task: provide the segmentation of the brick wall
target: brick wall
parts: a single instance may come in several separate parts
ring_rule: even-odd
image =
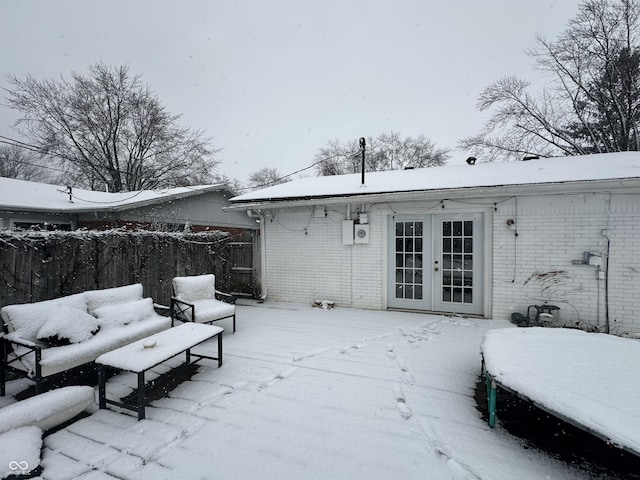
[[[605,281],[597,276],[597,267],[571,264],[573,260],[582,260],[584,251],[602,254],[604,270],[606,264],[607,234],[610,240],[609,283],[609,316],[612,333],[640,334],[640,321],[634,321],[640,311],[640,195],[613,195],[599,194],[534,197],[469,199],[479,207],[491,206],[492,225],[491,270],[492,286],[491,311],[494,318],[508,320],[513,312],[526,313],[528,305],[548,303],[560,306],[559,321],[567,325],[579,324],[584,328],[605,327]],[[370,244],[342,245],[342,221],[346,216],[346,207],[311,208],[273,210],[265,219],[265,258],[267,274],[267,292],[271,300],[311,304],[316,299],[334,301],[340,306],[376,309],[385,308],[385,223],[391,210],[388,204],[371,206],[369,212]],[[402,205],[408,211],[420,211],[435,204],[431,202]],[[514,220],[514,227],[507,226],[507,220]],[[457,208],[465,208],[461,201]]]
[[[583,251],[602,254],[602,271],[606,264],[607,239],[602,233],[606,233],[611,240],[609,272],[609,314],[611,331],[615,333],[640,333],[640,324],[632,327],[633,313],[640,309],[640,240],[640,216],[638,212],[640,197],[619,196],[603,194],[511,199],[498,205],[494,213],[493,274],[493,318],[510,318],[512,312],[525,313],[528,305],[548,303],[560,306],[559,318],[562,324],[577,325],[587,328],[605,325],[605,281],[597,276],[598,267],[572,264],[572,260],[583,260]],[[511,219],[515,220],[515,227],[509,227],[506,222]]]
[[[276,210],[266,216],[264,224],[265,238],[265,257],[267,276],[267,293],[270,300],[300,303],[310,303],[316,300],[330,300],[341,306],[377,309],[382,309],[381,284],[382,254],[380,248],[381,227],[378,221],[371,226],[371,239],[378,239],[370,244],[342,245],[342,222],[346,217],[346,208],[327,207],[327,213],[308,208]]]

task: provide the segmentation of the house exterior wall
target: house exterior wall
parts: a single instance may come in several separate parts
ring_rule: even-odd
[[[233,233],[237,230],[257,229],[258,225],[254,219],[249,218],[245,212],[239,211],[223,211],[222,207],[230,205],[224,191],[214,191],[157,204],[112,212],[92,212],[84,214],[79,214],[79,225],[94,229],[109,228],[134,224],[139,224],[147,228],[155,226],[159,228],[167,228],[175,230],[182,230],[187,222],[194,231],[205,230],[207,226],[219,229],[227,229]]]
[[[602,193],[598,194],[552,196],[537,198],[518,198],[499,204],[494,215],[494,254],[493,301],[495,318],[510,318],[512,312],[526,313],[528,305],[546,303],[560,306],[559,324],[588,328],[605,328],[607,301],[605,294],[606,283],[605,276],[608,238],[610,240],[608,300],[610,330],[614,333],[640,334],[640,324],[632,322],[640,305],[638,282],[640,278],[640,195]],[[571,263],[583,260],[584,251],[601,255],[602,267]],[[514,227],[508,227],[506,223],[510,218],[515,221]]]
[[[346,208],[327,207],[327,215],[312,208],[282,209],[266,213],[263,223],[265,265],[267,280],[267,295],[270,300],[300,303],[311,303],[316,300],[331,300],[342,306],[356,306],[362,308],[381,309],[381,272],[382,254],[379,241],[364,245],[342,245],[342,222],[346,217]],[[377,226],[371,234],[372,239],[381,237]]]
[[[42,228],[53,229],[60,228],[70,230],[77,228],[76,216],[74,214],[56,213],[30,212],[0,211],[0,230],[10,230],[21,224],[30,225],[28,224],[42,225]]]
[[[536,196],[466,198],[444,202],[446,211],[487,211],[489,277],[487,316],[508,320],[513,312],[526,314],[528,305],[552,304],[560,307],[556,320],[557,324],[604,329],[607,306],[611,333],[640,335],[640,322],[634,322],[640,307],[640,194],[602,192],[598,193]],[[331,300],[342,306],[375,309],[386,309],[387,218],[395,211],[441,213],[441,207],[436,200],[403,204],[388,203],[364,206],[369,217],[370,244],[342,245],[342,221],[347,217],[347,206],[317,206],[271,210],[266,212],[263,223],[266,285],[266,292],[270,300],[307,303],[317,300]],[[571,263],[582,261],[584,252],[601,255],[603,265],[598,266]],[[608,241],[610,246],[609,258],[608,303],[605,293],[605,276]],[[357,211],[351,206],[352,218],[357,218]],[[514,226],[507,225],[507,220],[513,220]]]

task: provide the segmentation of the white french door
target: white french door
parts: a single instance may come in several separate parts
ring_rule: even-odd
[[[464,214],[398,215],[389,218],[388,299],[388,307],[393,308],[473,314],[483,314],[483,276],[484,270],[483,245],[484,219],[482,213]]]

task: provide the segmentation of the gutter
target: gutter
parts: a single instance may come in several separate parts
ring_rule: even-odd
[[[589,193],[599,193],[613,189],[633,189],[630,193],[637,193],[640,186],[640,178],[562,182],[547,183],[487,186],[424,190],[388,192],[375,192],[367,194],[350,194],[322,195],[307,197],[292,197],[257,199],[253,201],[233,202],[230,206],[221,208],[225,211],[270,209],[273,208],[291,208],[315,205],[342,205],[346,203],[377,203],[451,199],[476,197],[517,196],[530,196],[544,194]]]

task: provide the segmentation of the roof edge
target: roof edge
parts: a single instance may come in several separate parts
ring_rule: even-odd
[[[640,178],[620,178],[601,180],[585,180],[562,182],[467,187],[444,189],[417,190],[398,192],[379,192],[313,196],[281,198],[248,201],[234,202],[229,206],[222,209],[226,211],[277,208],[290,208],[320,204],[331,205],[353,203],[375,203],[413,201],[436,198],[445,199],[473,196],[509,196],[554,193],[558,194],[571,193],[592,193],[593,189],[605,192],[610,189],[618,189],[632,187],[640,187]],[[559,186],[562,186],[562,191],[557,191]]]

